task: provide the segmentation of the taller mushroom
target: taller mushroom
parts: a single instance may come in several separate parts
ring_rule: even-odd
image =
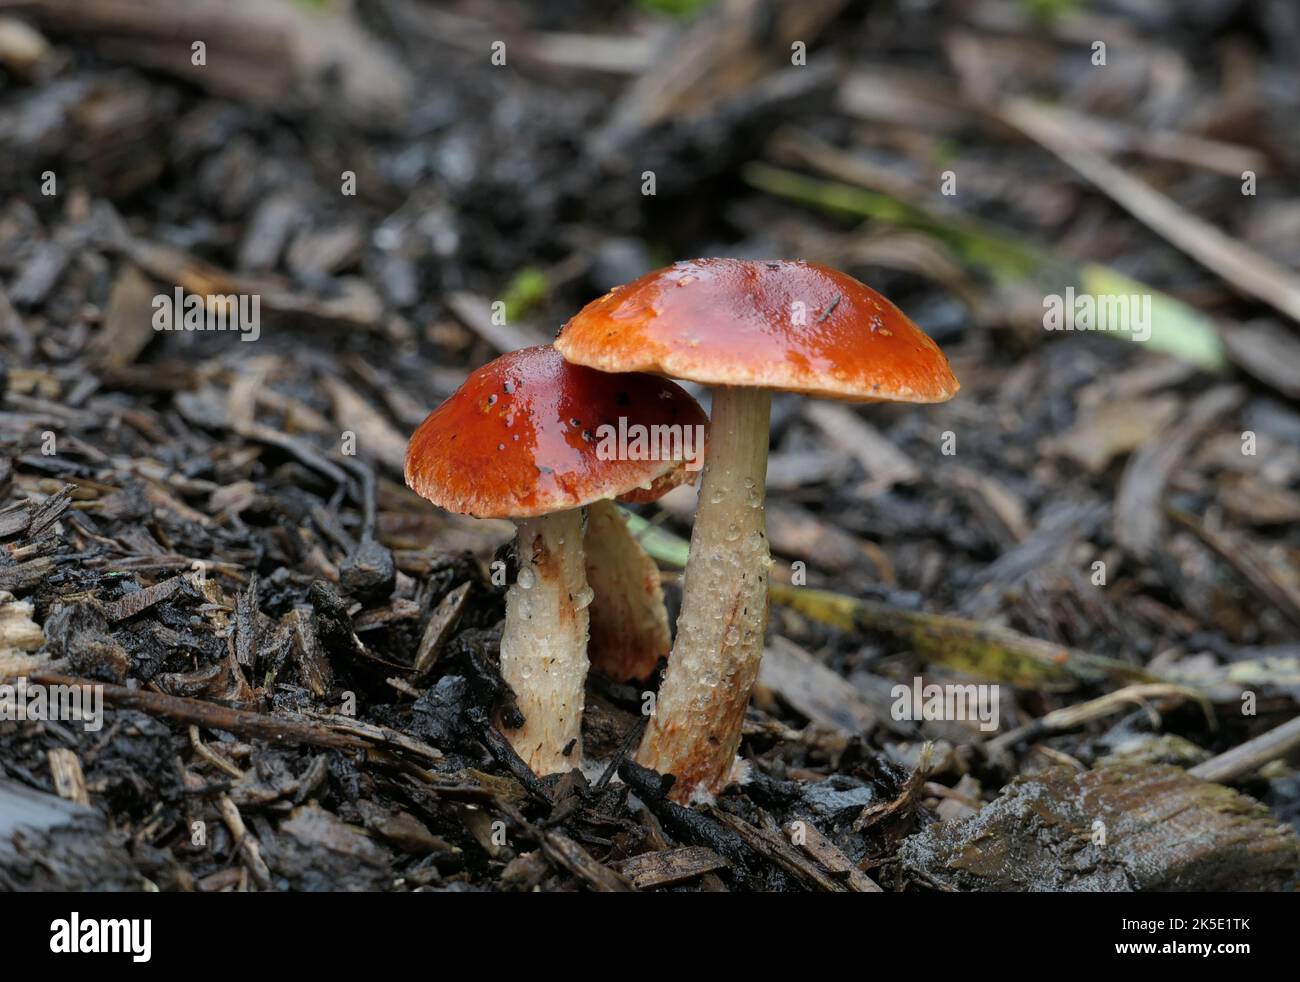
[[[514,691],[524,724],[504,731],[521,758],[539,775],[566,771],[581,764],[581,720],[584,698],[591,589],[584,566],[583,507],[624,494],[649,501],[688,477],[687,462],[661,454],[614,453],[600,437],[604,427],[704,427],[705,417],[695,400],[679,386],[649,374],[608,375],[565,362],[551,346],[526,348],[503,356],[471,373],[463,385],[420,424],[409,442],[405,466],[406,483],[421,496],[450,511],[481,517],[513,519],[518,525],[516,582],[508,589],[501,647],[501,674]],[[600,555],[608,556],[621,546],[608,542]]]
[[[764,645],[770,553],[765,531],[764,508],[771,392],[784,391],[854,402],[939,402],[951,398],[960,388],[938,346],[882,295],[843,273],[811,262],[700,259],[676,263],[616,289],[588,305],[564,326],[554,345],[567,361],[608,372],[647,372],[713,385],[709,451],[702,480],[675,641],[652,719],[637,754],[638,763],[676,776],[672,797],[686,802],[698,788],[718,792],[728,781]]]

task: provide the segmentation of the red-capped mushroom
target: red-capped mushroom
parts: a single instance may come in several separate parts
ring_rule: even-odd
[[[593,594],[584,569],[583,506],[625,494],[661,493],[688,476],[687,461],[611,454],[600,438],[604,426],[618,427],[620,416],[634,426],[685,426],[703,422],[703,412],[686,391],[662,378],[643,374],[610,375],[566,363],[552,347],[534,347],[505,355],[473,372],[459,390],[428,416],[409,440],[405,470],[406,482],[415,492],[448,510],[479,517],[510,518],[518,523],[518,576],[507,592],[505,624],[501,644],[501,673],[516,695],[524,726],[505,732],[522,759],[539,775],[579,767],[590,605]]]
[[[650,372],[714,386],[708,459],[705,465],[675,641],[652,719],[636,757],[639,763],[677,778],[671,796],[685,802],[699,789],[714,793],[726,785],[738,747],[744,713],[758,672],[765,634],[770,553],[765,530],[764,507],[771,391],[785,391],[855,402],[940,402],[952,397],[959,388],[939,347],[883,296],[843,273],[807,262],[704,259],[676,263],[616,289],[588,305],[564,326],[554,345],[568,361],[607,372]]]

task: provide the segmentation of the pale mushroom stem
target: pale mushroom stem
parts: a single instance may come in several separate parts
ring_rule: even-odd
[[[503,679],[513,688],[526,723],[519,729],[503,731],[519,755],[538,776],[567,771],[582,764],[581,720],[584,703],[584,685],[588,668],[587,647],[591,593],[585,574],[581,509],[571,509],[518,522],[517,546],[519,570],[517,579],[507,592],[505,621],[500,648],[500,666]]]
[[[607,677],[620,682],[651,677],[661,658],[667,658],[672,641],[658,567],[629,528],[615,502],[601,499],[588,505],[588,521],[584,542],[587,580],[596,596],[591,608],[589,654],[592,667]]]
[[[670,797],[685,803],[698,788],[713,793],[726,786],[739,744],[744,715],[757,674],[763,650],[771,557],[766,535],[764,507],[771,397],[766,389],[729,387],[714,389],[709,450],[702,480],[674,645],[652,717],[636,757],[638,763],[677,778]]]

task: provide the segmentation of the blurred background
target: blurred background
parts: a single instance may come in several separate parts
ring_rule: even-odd
[[[1018,684],[1004,727],[1139,677],[1190,687],[1219,708],[1214,727],[1189,695],[1166,695],[1164,723],[1128,713],[1046,749],[1087,765],[1130,738],[1176,732],[1187,744],[1144,746],[1151,760],[1198,761],[1294,715],[1300,677],[1300,8],[1291,0],[802,0],[666,0],[434,3],[398,0],[0,0],[0,345],[5,371],[0,427],[5,503],[42,504],[73,483],[76,523],[10,553],[0,586],[33,602],[36,624],[69,592],[121,599],[108,568],[158,577],[202,559],[225,573],[232,596],[257,571],[262,614],[279,619],[304,603],[314,580],[348,584],[341,571],[371,534],[397,567],[396,586],[363,600],[367,646],[395,663],[408,659],[435,602],[465,573],[449,556],[491,557],[511,528],[441,514],[402,488],[401,464],[409,431],[473,369],[501,352],[548,340],[588,300],[655,267],[692,256],[799,257],[840,267],[889,296],[942,346],[964,388],[938,407],[853,407],[785,396],[775,401],[768,521],[781,579],[802,562],[809,584],[899,611],[952,614],[1112,661],[1066,679],[940,643],[923,657],[895,631],[847,630],[805,610],[775,606],[771,626],[786,647],[760,689],[759,708],[775,717],[863,728],[887,679],[947,668]],[[152,298],[177,286],[194,293],[258,295],[261,337],[154,331]],[[1045,301],[1074,293],[1151,298],[1150,336],[1044,329]],[[225,643],[189,635],[182,617],[161,633],[130,623],[113,630],[142,678],[221,660]],[[641,513],[669,535],[688,536],[692,501],[686,490]],[[1294,819],[1297,780],[1285,767],[1253,790]],[[949,731],[938,771],[954,781],[972,770],[959,748],[980,737]],[[250,700],[262,662],[245,683],[225,675],[206,694]],[[809,664],[849,684],[809,695],[798,688]],[[328,472],[346,432],[357,436],[346,476]],[[917,741],[885,733],[897,761],[916,763]],[[1259,696],[1258,715],[1239,713],[1244,691]],[[499,606],[465,622],[488,630]],[[58,433],[59,453],[41,452],[45,433]]]

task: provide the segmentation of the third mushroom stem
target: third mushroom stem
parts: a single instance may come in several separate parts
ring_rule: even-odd
[[[526,722],[521,728],[505,731],[518,754],[536,773],[544,775],[582,766],[581,722],[588,661],[586,652],[592,592],[587,583],[584,566],[582,511],[578,507],[518,522],[518,577],[509,589],[500,652],[501,677],[513,687]]]
[[[685,801],[698,786],[713,793],[726,785],[740,740],[743,719],[762,656],[766,623],[770,552],[766,535],[764,508],[771,396],[765,389],[722,387],[714,390],[709,453],[703,475],[674,647],[658,696],[656,710],[637,754],[638,763],[677,778],[672,797]]]

